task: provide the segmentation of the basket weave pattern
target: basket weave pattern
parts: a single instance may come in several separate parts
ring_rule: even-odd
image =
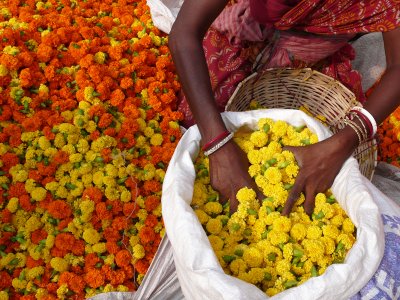
[[[349,111],[354,105],[361,106],[357,101],[353,93],[338,81],[321,73],[308,68],[303,69],[274,69],[265,71],[261,74],[255,73],[250,76],[240,83],[236,90],[226,105],[226,111],[244,111],[249,110],[251,100],[256,100],[261,107],[268,108],[277,108],[298,109],[301,107],[306,108],[309,114],[315,117],[322,116],[325,118],[325,124],[329,127],[332,132],[337,132],[339,122]],[[361,173],[371,180],[376,165],[377,153],[377,148],[375,138],[364,142],[358,146],[353,155],[358,160]]]

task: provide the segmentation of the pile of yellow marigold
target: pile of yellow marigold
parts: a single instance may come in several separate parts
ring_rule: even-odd
[[[208,159],[201,155],[196,162],[196,176],[192,206],[207,233],[210,243],[226,273],[258,286],[270,296],[292,287],[300,285],[311,277],[323,274],[329,265],[342,262],[355,241],[355,228],[352,222],[330,192],[316,194],[314,212],[311,217],[306,214],[302,205],[305,199],[304,194],[300,196],[288,217],[280,215],[299,170],[293,153],[282,149],[283,146],[298,146],[316,143],[318,137],[305,127],[293,127],[282,121],[274,121],[270,119],[259,119],[257,131],[235,135],[235,141],[246,152],[250,163],[249,172],[266,198],[260,203],[256,198],[256,194],[253,189],[245,188],[238,191],[237,196],[239,203],[238,210],[230,218],[228,205],[223,206],[218,201],[218,195],[209,184]]]
[[[142,280],[157,249],[164,231],[161,216],[160,196],[165,170],[181,135],[178,124],[181,116],[176,110],[176,92],[180,89],[167,45],[168,39],[154,27],[145,0],[96,1],[92,0],[4,0],[0,5],[0,299],[82,299],[102,292],[135,290]]]

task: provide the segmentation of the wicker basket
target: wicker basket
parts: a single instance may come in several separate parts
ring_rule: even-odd
[[[354,105],[362,105],[357,102],[354,94],[339,82],[334,79],[319,72],[307,68],[303,69],[274,69],[265,71],[261,74],[255,73],[250,76],[241,82],[225,107],[227,111],[241,111],[250,110],[250,101],[255,100],[261,107],[270,108],[306,109],[310,115],[322,119],[326,119],[322,122],[329,127],[332,132],[336,132],[338,128],[337,126],[339,122]],[[376,165],[377,157],[377,151],[376,140],[372,139],[365,142],[358,146],[354,153],[354,157],[358,160],[361,173],[371,180]]]

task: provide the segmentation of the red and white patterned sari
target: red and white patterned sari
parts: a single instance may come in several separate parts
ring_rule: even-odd
[[[225,8],[205,36],[203,44],[215,98],[219,109],[223,111],[226,103],[238,84],[253,71],[250,53],[262,43],[267,46],[263,50],[262,68],[295,67],[311,67],[340,81],[354,92],[360,102],[366,101],[361,86],[361,76],[350,67],[355,55],[354,49],[347,42],[357,34],[378,31],[384,32],[400,27],[400,0],[295,0],[239,0],[238,2]],[[185,114],[185,125],[192,125],[194,121],[186,100],[183,96],[179,108]]]

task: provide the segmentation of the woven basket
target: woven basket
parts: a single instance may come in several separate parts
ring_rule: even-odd
[[[298,109],[301,107],[306,110],[309,114],[321,120],[324,124],[328,126],[332,132],[337,132],[339,122],[354,105],[362,106],[356,100],[355,95],[339,82],[334,79],[319,72],[306,68],[304,69],[274,69],[265,71],[261,74],[255,73],[250,76],[241,82],[228,102],[226,106],[226,111],[244,111],[249,110],[251,101],[254,100],[263,108],[277,108]],[[358,160],[361,173],[368,178],[371,179],[373,175],[377,160],[377,148],[376,140],[372,139],[365,142],[358,146],[353,155]]]

